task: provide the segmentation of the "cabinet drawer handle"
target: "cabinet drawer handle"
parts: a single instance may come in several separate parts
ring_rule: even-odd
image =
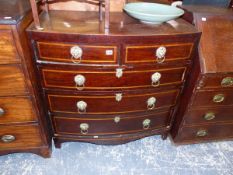
[[[77,64],[81,62],[83,53],[83,50],[78,46],[73,46],[73,48],[72,46],[70,50],[71,58],[71,59],[73,63],[77,63]]]
[[[218,94],[213,97],[213,102],[218,103],[219,103],[223,102],[225,98],[223,94]]]
[[[7,143],[9,143],[15,141],[16,137],[15,139],[15,136],[11,135],[3,135],[1,138],[2,142]]]
[[[114,121],[115,123],[119,123],[121,119],[119,116],[115,116],[117,117],[114,117]]]
[[[143,124],[143,129],[146,130],[150,128],[151,120],[149,119],[145,119],[142,124]]]
[[[85,123],[81,123],[80,126],[80,130],[82,134],[87,134],[88,133],[89,125],[90,124]]]
[[[204,115],[204,119],[208,121],[213,120],[215,117],[215,113],[211,112],[209,112]]]
[[[76,85],[76,88],[79,90],[83,90],[84,88],[86,79],[85,78],[83,75],[77,75],[74,77],[74,81]]]
[[[147,106],[148,110],[153,110],[155,107],[156,101],[157,101],[155,97],[150,97],[147,101]]]
[[[80,114],[85,113],[86,113],[87,103],[83,101],[79,101],[78,103],[77,101],[77,107],[78,111]]]
[[[233,84],[233,78],[231,77],[225,77],[227,78],[223,78],[223,80],[221,82],[221,86],[225,87],[232,86]]]
[[[117,78],[121,78],[123,75],[123,69],[121,68],[117,68],[116,71],[116,76]]]
[[[166,53],[167,52],[166,47],[162,46],[158,48],[157,47],[156,54],[157,63],[163,63],[165,61],[165,57]]]
[[[200,137],[204,137],[208,135],[208,134],[207,130],[199,130],[198,132],[197,130],[196,136]]]
[[[152,84],[153,87],[158,87],[160,84],[161,74],[158,72],[155,73],[151,76]]]
[[[119,102],[121,101],[123,96],[122,97],[122,93],[117,93],[115,96],[116,101]]]
[[[4,115],[5,113],[4,109],[2,108],[0,108],[0,117]]]

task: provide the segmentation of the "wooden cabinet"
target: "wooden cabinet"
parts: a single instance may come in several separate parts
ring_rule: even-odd
[[[39,104],[41,100],[38,94],[37,86],[35,80],[35,74],[31,69],[30,52],[25,30],[32,21],[30,10],[30,5],[28,1],[18,0],[13,3],[13,4],[6,1],[1,1],[0,4],[1,8],[6,10],[0,11],[0,88],[0,155],[19,152],[28,152],[35,153],[44,157],[50,157],[50,140],[49,131],[44,111]],[[4,19],[4,15],[9,18]]]
[[[53,135],[56,147],[60,147],[62,142],[71,141],[82,141],[100,144],[117,144],[124,143],[150,135],[159,134],[165,139],[170,129],[174,111],[177,105],[193,61],[193,55],[199,41],[200,33],[195,30],[193,26],[181,19],[176,20],[178,28],[166,25],[152,26],[142,24],[123,13],[113,13],[110,22],[110,27],[108,31],[104,31],[95,12],[68,12],[64,15],[56,11],[50,11],[50,21],[46,16],[45,11],[41,14],[40,19],[42,31],[36,30],[33,23],[27,30],[33,45],[35,69],[39,77],[40,89],[53,127]],[[64,20],[73,27],[68,28],[61,23],[56,22]]]
[[[202,32],[202,35],[200,43],[199,52],[192,72],[192,76],[187,83],[182,97],[181,104],[176,115],[171,133],[174,142],[178,144],[187,143],[195,143],[208,141],[223,140],[233,138],[233,117],[232,113],[233,107],[233,60],[232,62],[233,54],[233,24],[233,14],[231,9],[218,8],[214,7],[205,8],[198,8],[194,6],[184,6],[191,15],[194,20],[194,23],[197,29]]]

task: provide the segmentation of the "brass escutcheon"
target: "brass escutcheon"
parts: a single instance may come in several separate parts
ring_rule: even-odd
[[[218,103],[219,103],[223,102],[225,98],[224,95],[225,94],[218,94],[213,97],[213,102]]]
[[[225,87],[230,86],[232,86],[233,84],[233,77],[227,77],[223,78],[223,80],[221,82],[221,86]]]

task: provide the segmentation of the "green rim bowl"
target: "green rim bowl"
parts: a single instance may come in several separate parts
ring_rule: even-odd
[[[137,2],[135,3],[129,3],[124,6],[124,11],[130,15],[130,16],[135,18],[139,20],[144,23],[151,24],[160,24],[167,21],[177,18],[185,13],[184,12],[183,10],[173,6],[155,3]]]

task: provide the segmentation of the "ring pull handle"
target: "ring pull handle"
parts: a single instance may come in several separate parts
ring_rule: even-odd
[[[83,75],[77,75],[74,77],[74,81],[76,85],[76,88],[79,90],[83,90],[84,88],[86,79],[85,78]]]
[[[11,135],[4,135],[1,137],[1,141],[5,143],[9,143],[15,141],[16,137],[15,139],[15,136]]]
[[[85,123],[81,123],[80,126],[80,132],[83,134],[88,134],[89,124]]]
[[[79,46],[73,46],[73,48],[72,46],[70,50],[71,58],[72,62],[78,64],[80,63],[82,59],[83,51]]]
[[[150,128],[151,120],[149,119],[145,119],[142,124],[143,124],[143,129],[146,130]]]
[[[219,103],[223,102],[225,98],[224,94],[218,94],[213,97],[213,102],[218,103]]]
[[[117,78],[121,78],[123,75],[123,69],[121,68],[117,68],[116,71],[116,76]]]
[[[161,74],[158,72],[154,73],[151,77],[152,85],[154,87],[158,87],[160,84]]]
[[[0,117],[4,115],[5,113],[4,109],[2,108],[0,108]]]
[[[86,113],[87,103],[83,101],[79,101],[78,103],[77,101],[77,105],[78,113],[82,114],[85,113]]]
[[[165,61],[166,51],[167,53],[166,47],[162,46],[160,46],[160,47],[156,49],[156,55],[155,53],[156,57],[157,63],[163,63]]]
[[[123,93],[117,93],[115,96],[116,101],[119,102],[121,101],[123,97],[122,94]]]
[[[223,80],[221,82],[221,86],[224,87],[233,86],[233,77],[227,77],[223,78]]]
[[[215,117],[215,113],[211,112],[209,112],[204,115],[204,119],[208,121],[213,120]]]
[[[153,110],[155,107],[156,101],[157,101],[155,97],[150,97],[147,101],[147,109],[149,110]]]
[[[114,121],[115,123],[119,123],[121,119],[121,117],[120,116],[116,116],[115,118],[114,116]]]
[[[202,130],[198,130],[196,134],[197,137],[204,137],[208,135],[208,131],[204,129],[200,129]]]

